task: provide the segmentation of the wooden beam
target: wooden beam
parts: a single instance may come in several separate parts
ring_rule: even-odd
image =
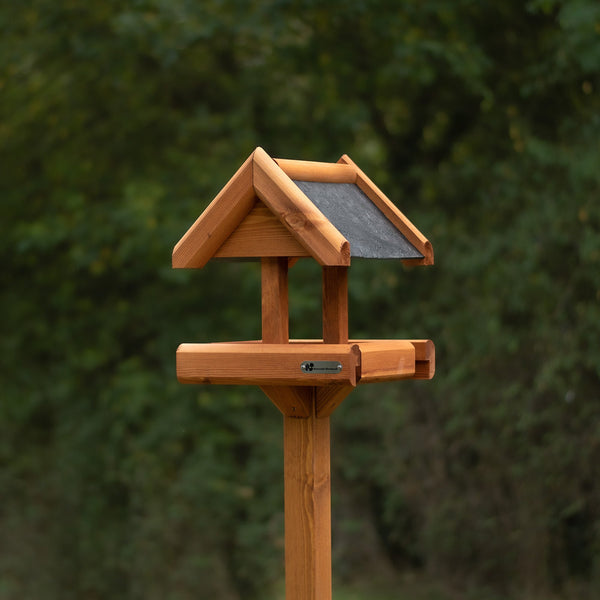
[[[415,374],[413,379],[428,380],[433,378],[435,373],[435,348],[434,343],[430,340],[409,340],[415,348]]]
[[[348,339],[348,267],[330,267],[324,266],[322,271],[322,299],[323,321],[323,343],[346,343]],[[342,384],[334,386],[322,387],[316,391],[316,414],[318,418],[329,417],[333,412],[352,390],[352,386]]]
[[[350,266],[350,244],[342,235],[294,183],[262,148],[257,148],[254,153],[253,166],[253,183],[256,194],[270,209],[305,249],[322,265]]]
[[[261,262],[261,303],[262,325],[262,343],[287,343],[289,339],[288,262],[287,258],[281,257],[279,258],[263,258]]]
[[[412,223],[380,189],[345,153],[339,160],[339,163],[352,166],[356,169],[357,175],[356,184],[379,209],[386,217],[424,257],[423,259],[414,259],[406,260],[407,264],[417,264],[430,265],[434,263],[434,257],[432,245]]]
[[[313,388],[302,386],[276,386],[271,385],[267,386],[261,386],[261,389],[273,403],[280,410],[284,416],[299,418],[309,417],[312,411]]]
[[[356,171],[353,166],[337,163],[330,163],[284,159],[274,159],[288,177],[293,180],[333,183],[355,183],[357,175]]]
[[[359,383],[365,383],[389,381],[414,377],[415,371],[415,348],[411,342],[400,340],[385,341],[364,343],[360,347],[361,354],[360,375]]]
[[[286,600],[331,600],[331,553],[330,426],[328,418],[316,419],[315,376],[301,372],[300,365],[305,360],[334,359],[342,363],[342,372],[354,378],[359,357],[357,348],[351,345],[290,345],[288,327],[288,294],[287,285],[288,263],[286,258],[263,258],[262,266],[262,344],[233,343],[221,345],[228,347],[235,359],[228,370],[250,372],[254,378],[263,371],[268,379],[262,389],[284,415],[284,485],[285,531]],[[231,362],[225,353],[217,358],[220,370]],[[310,387],[302,388],[291,384],[300,376]],[[282,382],[275,380],[282,368],[289,371]],[[348,353],[348,362],[339,355],[338,348]],[[211,360],[216,354],[209,350]],[[245,351],[240,357],[239,348]],[[324,350],[332,354],[320,354]]]
[[[253,163],[253,153],[243,164],[221,191],[179,241],[174,248],[172,258],[172,264],[174,268],[201,268],[211,259],[218,249],[249,212],[253,207],[256,197],[252,183]]]
[[[415,371],[413,376],[407,377],[400,377],[402,378],[422,380],[428,380],[433,378],[435,373],[435,344],[430,340],[362,340],[352,339],[348,342],[355,344],[360,348],[361,354],[361,362],[364,350],[374,344],[395,344],[409,342],[414,347],[415,353]],[[289,340],[293,344],[296,340]],[[303,342],[308,340],[297,340]]]
[[[345,384],[341,384],[339,385],[320,387],[316,390],[317,397],[316,416],[319,418],[329,417],[355,387]]]
[[[262,344],[287,344],[289,336],[288,298],[288,258],[263,258],[261,264]],[[311,412],[312,390],[298,386],[280,385],[264,385],[260,388],[283,414],[295,417],[308,417]]]
[[[323,386],[339,383],[357,385],[356,370],[360,360],[360,354],[357,346],[350,344],[308,344],[240,343],[211,343],[207,344],[181,344],[176,352],[177,376],[181,383],[225,384],[238,385],[260,385]],[[306,361],[329,361],[341,363],[341,370],[326,373],[304,372],[301,368],[301,364]]]
[[[324,266],[322,270],[322,303],[323,325],[323,339],[325,343],[346,343],[348,340],[348,267],[332,267]]]
[[[397,379],[432,379],[435,373],[435,348],[434,343],[430,340],[364,340],[350,339],[349,344],[354,345],[361,356],[363,350],[373,344],[402,344],[405,342],[412,344],[415,350],[415,372],[413,376],[407,377],[401,376]],[[300,344],[308,346],[320,346],[324,340],[312,339],[293,339],[288,341],[291,347]],[[335,392],[327,387],[320,387],[318,391],[318,398],[322,394],[324,398],[330,396]],[[261,342],[256,340],[245,342],[230,342],[232,343],[255,344],[260,344]],[[360,378],[360,371],[357,380],[357,382]]]
[[[266,257],[306,257],[310,255],[262,202],[258,201],[248,214],[214,254],[215,258]]]
[[[285,546],[286,584],[286,600],[331,600],[332,594],[331,563],[331,495],[330,472],[330,418],[316,418],[314,399],[312,400],[313,413],[307,418],[284,417]]]

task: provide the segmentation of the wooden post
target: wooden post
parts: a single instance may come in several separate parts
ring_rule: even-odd
[[[289,339],[288,287],[288,258],[261,258],[261,283],[262,291],[261,296],[262,318],[262,343],[288,343]]]
[[[284,417],[285,536],[286,570],[286,600],[331,600],[332,594],[331,559],[331,489],[330,466],[330,416],[317,417],[317,391],[314,387],[310,415],[306,418]],[[323,267],[323,335],[325,343],[348,343],[347,267]]]
[[[322,302],[323,306],[323,337],[324,343],[344,343],[348,342],[348,267],[328,266],[323,266]]]
[[[331,600],[332,594],[331,565],[331,500],[330,477],[330,427],[329,418],[317,418],[313,390],[312,413],[307,418],[284,417],[285,544],[286,600]]]
[[[311,386],[306,409],[307,416],[301,417],[284,416],[284,476],[286,600],[331,600],[332,594],[331,565],[331,499],[330,476],[330,422],[328,417],[317,419],[316,408],[317,389]],[[262,258],[262,311],[263,343],[284,343],[288,341],[289,332],[288,327],[287,259],[273,258]],[[271,387],[268,396],[281,395],[277,390]]]
[[[324,266],[322,277],[322,295],[323,337],[324,343],[348,343],[348,267]],[[336,385],[323,390],[318,390],[316,405],[317,415],[321,418],[328,417],[346,397],[353,390],[352,386],[342,385]]]

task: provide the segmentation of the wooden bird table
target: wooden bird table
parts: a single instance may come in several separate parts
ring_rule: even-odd
[[[211,257],[261,259],[262,341],[182,344],[177,351],[177,377],[183,383],[258,385],[284,416],[284,484],[286,600],[331,600],[332,588],[331,571],[330,415],[357,384],[406,379],[431,379],[435,369],[434,346],[430,340],[350,340],[348,333],[348,271],[351,256],[362,258],[395,258],[419,264],[433,264],[433,253],[429,242],[346,155],[335,164],[272,159],[258,147],[174,248],[173,267],[202,267]],[[304,256],[312,257],[322,265],[323,340],[289,340],[288,269],[291,261]]]

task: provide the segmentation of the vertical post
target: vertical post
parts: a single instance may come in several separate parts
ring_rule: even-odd
[[[262,337],[263,343],[287,343],[289,339],[288,287],[288,259],[279,257],[261,259],[261,279]]]
[[[323,337],[324,343],[347,343],[349,338],[348,325],[348,267],[338,266],[324,266],[322,273],[322,297]],[[331,386],[318,390],[317,394],[316,409],[318,417],[323,419],[329,416],[353,389],[351,385]]]
[[[331,500],[330,477],[330,418],[317,418],[315,412],[314,387],[311,416],[304,418],[284,417],[284,455],[286,600],[331,600],[332,594],[331,565]]]
[[[331,600],[332,594],[331,561],[331,491],[330,468],[330,417],[317,418],[317,390],[313,387],[312,411],[308,418],[284,417],[285,491],[286,600]],[[344,267],[323,267],[323,337],[325,343],[343,343],[348,341],[348,269]]]
[[[331,574],[331,502],[330,479],[330,418],[316,418],[316,390],[313,386],[310,390],[308,417],[284,417],[284,476],[286,600],[331,600],[332,593]],[[272,258],[262,258],[262,343],[287,343],[289,336],[289,329],[287,279],[288,259]],[[284,392],[271,388],[270,395]]]
[[[348,267],[331,266],[333,267],[323,266],[322,286],[323,304],[323,335],[324,343],[348,343]]]

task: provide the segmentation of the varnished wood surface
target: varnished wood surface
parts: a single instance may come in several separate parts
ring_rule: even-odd
[[[330,471],[330,419],[316,417],[313,398],[313,413],[307,418],[284,417],[285,556],[286,574],[286,600],[331,600],[332,589],[331,568],[331,494]]]
[[[354,389],[352,385],[344,384],[317,387],[316,394],[316,414],[318,418],[329,417],[342,402],[350,393]]]
[[[359,346],[361,355],[360,376],[359,380],[361,384],[367,383],[389,381],[407,378],[411,378],[415,373],[415,347],[409,341],[382,341],[378,342],[365,343]]]
[[[262,339],[263,343],[274,343],[283,344],[288,342],[289,336],[288,279],[288,258],[279,258],[262,258],[261,263],[261,303]]]
[[[357,174],[353,166],[339,163],[330,163],[284,159],[275,159],[275,161],[288,176],[293,180],[333,183],[355,183]]]
[[[417,340],[363,340],[351,339],[349,343],[356,343],[361,349],[367,347],[371,344],[391,343],[402,342],[408,342],[412,344],[415,350],[415,372],[413,376],[407,378],[411,379],[428,380],[433,378],[435,373],[435,344],[430,340],[425,339]],[[402,380],[407,377],[401,377]]]
[[[257,195],[280,220],[301,245],[322,265],[335,265],[348,266],[350,262],[350,250],[349,243],[304,194],[263,149],[257,148],[254,153],[253,168],[253,184]]]
[[[249,213],[215,253],[215,258],[266,257],[307,257],[311,255],[305,249],[262,202],[258,201]]]
[[[253,207],[256,197],[252,182],[253,164],[253,153],[243,164],[221,191],[179,241],[174,248],[172,258],[172,264],[174,268],[201,268],[210,260],[230,234],[242,221]]]
[[[435,349],[431,340],[351,340],[345,344],[325,344],[321,341],[291,340],[290,343],[274,344],[257,341],[202,344],[182,344],[177,351],[177,376],[184,383],[256,385],[324,386],[340,384],[351,385],[406,379],[431,379],[435,372]],[[299,365],[306,360],[333,360],[342,363],[341,373],[325,374],[303,373]],[[334,392],[330,391],[322,397]]]
[[[356,371],[360,358],[358,347],[351,344],[309,345],[274,344],[214,343],[212,344],[183,344],[178,348],[176,356],[178,380],[183,383],[254,385],[284,385],[317,386],[341,383],[356,385]],[[342,364],[342,370],[337,373],[316,374],[303,372],[300,367],[301,363],[306,360],[317,361],[336,361]]]
[[[413,379],[428,380],[433,378],[435,373],[435,348],[434,343],[430,340],[409,340],[415,348],[415,374]]]
[[[323,339],[325,343],[344,343],[348,341],[348,267],[335,267],[324,266],[322,270],[322,283]]]
[[[350,338],[349,343],[357,345],[359,350],[371,344],[406,342],[410,342],[414,347],[415,351],[415,375],[409,379],[432,379],[435,373],[435,345],[431,340],[425,339],[417,340],[413,339],[409,340],[386,340],[376,339],[368,340]],[[291,339],[289,344],[319,344],[323,343],[323,339]],[[247,343],[259,343],[256,341]]]
[[[404,370],[398,374],[398,379],[432,379],[435,374],[435,346],[431,340],[362,340],[350,339],[348,343],[356,348],[360,355],[358,365],[357,382],[360,383],[361,373],[361,366],[363,350],[368,349],[375,344],[389,348],[392,353],[397,350],[396,344],[404,345],[407,341],[414,347],[415,353],[415,370],[414,375],[407,377]],[[315,340],[305,339],[295,340],[289,340],[289,346],[293,347],[300,343],[307,348],[323,346],[323,340]],[[245,342],[226,342],[224,343],[232,345],[245,344],[260,344],[261,340],[252,340]]]
[[[312,400],[314,392],[313,387],[284,385],[280,386],[265,385],[260,388],[265,394],[281,412],[283,415],[298,418],[307,417],[311,414],[312,408]]]

